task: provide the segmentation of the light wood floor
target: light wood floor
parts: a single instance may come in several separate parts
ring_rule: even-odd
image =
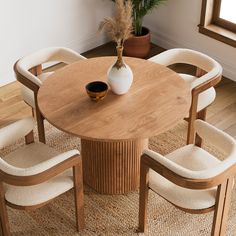
[[[207,117],[208,122],[225,131],[231,135],[236,138],[236,83],[228,79],[224,78],[220,84],[216,88],[217,93],[217,97],[214,103],[209,107]],[[24,117],[31,115],[31,111],[30,107],[25,104],[22,100],[20,92],[20,85],[17,81],[10,84],[2,87],[0,87],[0,127],[4,126],[12,122]],[[112,42],[94,49],[82,54],[88,58],[97,56],[114,55],[115,53],[114,46]],[[152,45],[150,56],[154,55],[163,51],[165,49]],[[184,70],[184,71],[193,72],[193,68],[180,65],[173,68],[177,71]]]

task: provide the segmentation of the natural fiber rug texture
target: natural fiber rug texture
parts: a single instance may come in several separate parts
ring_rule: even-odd
[[[25,212],[8,208],[11,231],[13,235],[53,235],[57,236],[62,235],[81,235],[85,236],[94,235],[144,235],[137,233],[138,219],[138,200],[139,198],[138,191],[125,195],[121,195],[111,196],[98,194],[85,185],[85,211],[86,229],[81,233],[76,232],[75,223],[74,199],[72,190],[62,195],[47,205],[34,211]],[[189,236],[187,235],[195,236],[210,235],[211,225],[212,225],[213,213],[209,213],[201,215],[195,215],[186,213],[176,208],[150,190],[148,206],[148,229],[146,235],[165,236]],[[184,121],[173,129],[165,133],[150,139],[149,144],[150,148],[163,154],[166,154],[185,144],[186,128],[186,124]],[[79,138],[73,137],[58,130],[46,123],[46,131],[47,143],[51,146],[60,151],[65,151],[74,148],[80,149],[80,142]],[[227,235],[236,235],[236,193],[234,190],[231,205],[228,226]],[[17,143],[6,148],[0,153],[4,155],[24,145],[24,138]],[[218,152],[213,148],[206,144],[206,149],[216,155]]]

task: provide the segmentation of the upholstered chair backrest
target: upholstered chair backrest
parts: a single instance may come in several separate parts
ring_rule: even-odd
[[[24,57],[17,62],[16,67],[17,71],[25,77],[27,78],[39,86],[43,83],[36,76],[29,72],[29,68],[30,69],[34,67],[45,63],[57,61],[55,62],[62,62],[68,64],[72,63],[81,59],[85,59],[85,57],[84,57],[72,50],[67,48],[57,47],[49,47],[51,48],[46,48],[36,52]]]
[[[220,64],[210,57],[202,53],[192,50],[188,49],[174,48],[176,49],[171,49],[166,51],[151,58],[149,60],[163,65],[168,66],[179,63],[187,64],[195,66],[207,72],[206,74],[202,76],[201,82],[203,81],[207,81],[209,78],[213,78],[218,76],[222,74],[222,68]],[[199,81],[197,80],[193,83],[197,83],[193,87],[197,86]]]

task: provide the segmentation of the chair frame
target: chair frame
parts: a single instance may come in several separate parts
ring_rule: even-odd
[[[39,141],[43,143],[46,143],[45,133],[44,122],[44,118],[39,109],[38,104],[37,97],[39,88],[40,88],[39,86],[31,81],[21,74],[19,72],[17,69],[17,65],[18,61],[14,64],[14,67],[13,67],[16,77],[17,80],[32,91],[33,91],[34,95],[35,107],[35,112],[37,123],[38,133],[39,137]],[[40,64],[30,69],[29,71],[36,76],[42,74],[42,65]],[[32,108],[32,113],[34,117],[34,108]],[[27,105],[31,106],[28,104],[27,104]]]
[[[4,236],[10,236],[10,227],[8,219],[7,206],[15,209],[24,210],[34,210],[43,206],[47,204],[55,198],[53,198],[46,202],[39,204],[31,206],[22,206],[16,205],[11,203],[6,200],[3,187],[3,183],[5,183],[16,186],[29,186],[39,184],[44,182],[50,179],[68,169],[73,168],[74,192],[76,215],[76,224],[77,230],[81,230],[85,228],[84,215],[84,206],[83,183],[82,179],[83,175],[82,170],[82,161],[79,155],[74,155],[68,159],[41,173],[35,175],[29,176],[16,176],[8,174],[0,170],[0,220],[2,231]],[[26,144],[34,143],[33,132],[32,130],[30,133],[25,136],[25,140]]]
[[[189,112],[189,117],[185,119],[188,123],[187,140],[187,144],[193,144],[195,140],[194,120],[199,119],[200,119],[204,121],[206,120],[206,116],[207,108],[209,107],[206,107],[200,111],[197,111],[198,101],[199,94],[210,88],[215,86],[216,85],[221,81],[222,75],[223,74],[218,74],[218,75],[209,80],[204,83],[199,85],[192,89],[191,94],[192,92],[192,97],[191,106]],[[196,77],[200,77],[207,73],[206,72],[200,68],[196,68]],[[201,140],[198,135],[197,142],[200,148],[202,145],[202,140]]]
[[[221,236],[225,235],[227,223],[228,211],[229,211],[231,195],[234,182],[234,177],[236,170],[236,165],[234,165],[229,168],[224,172],[212,178],[204,179],[192,179],[183,177],[175,173],[166,167],[161,164],[157,162],[146,154],[141,155],[140,180],[140,187],[139,210],[139,232],[145,232],[147,223],[147,208],[149,185],[149,170],[150,168],[173,183],[179,186],[190,189],[200,190],[212,188],[217,186],[216,202],[214,206],[206,209],[197,209],[195,210],[191,209],[187,209],[179,207],[170,202],[174,206],[186,212],[194,214],[200,214],[207,213],[214,210],[214,216],[211,234],[213,236]],[[199,142],[199,136],[196,135],[196,140],[195,145],[200,147],[202,142]]]

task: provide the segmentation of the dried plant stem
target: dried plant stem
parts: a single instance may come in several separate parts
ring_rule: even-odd
[[[131,0],[117,0],[115,1],[116,5],[116,12],[114,18],[106,18],[100,23],[98,31],[102,31],[104,29],[111,38],[111,39],[117,43],[117,46],[123,46],[126,39],[128,39],[132,34],[133,29],[132,26],[132,5]]]

